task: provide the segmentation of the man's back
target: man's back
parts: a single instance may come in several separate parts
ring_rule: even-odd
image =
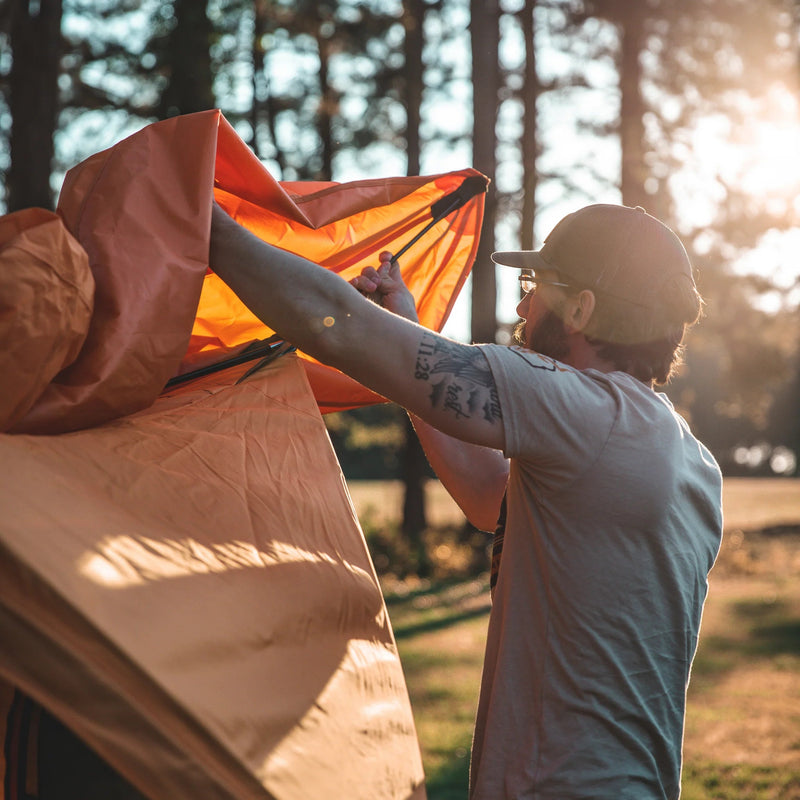
[[[498,388],[506,422],[506,454],[512,457],[504,548],[491,622],[473,753],[472,788],[474,798],[674,798],[678,796],[685,693],[707,587],[706,578],[719,547],[721,478],[716,464],[663,397],[624,373],[580,372],[516,349],[485,348]],[[526,423],[528,403],[539,410],[534,422]]]

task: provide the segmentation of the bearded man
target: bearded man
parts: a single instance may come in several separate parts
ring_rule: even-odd
[[[339,369],[410,412],[437,475],[477,527],[490,531],[501,518],[493,560],[495,582],[471,760],[470,797],[474,800],[509,798],[545,800],[675,800],[679,797],[685,697],[707,589],[707,578],[721,539],[721,475],[715,460],[656,386],[666,382],[678,362],[686,330],[699,319],[702,304],[685,249],[673,231],[640,208],[600,204],[579,209],[559,222],[540,250],[494,253],[496,263],[520,269],[524,296],[517,309],[522,319],[514,346],[461,344],[418,326],[412,299],[390,254],[382,254],[379,268],[366,268],[351,286],[334,274],[257,239],[214,207],[210,261],[213,269],[266,324],[312,356]]]

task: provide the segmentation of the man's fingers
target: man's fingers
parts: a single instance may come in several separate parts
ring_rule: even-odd
[[[377,269],[372,266],[364,267],[359,275],[350,280],[351,285],[364,295],[376,301],[383,295],[394,290],[394,281],[400,279],[399,265],[391,261],[393,254],[389,250],[379,253],[379,265]]]
[[[368,277],[362,274],[351,279],[350,281],[351,285],[364,294],[371,294],[375,292],[378,287],[379,282]]]
[[[370,292],[375,291],[382,279],[375,267],[369,266],[362,269],[360,274],[351,280],[352,285],[361,290],[365,290]]]
[[[391,261],[392,253],[388,251],[382,251],[379,256],[380,264],[378,268],[378,275],[382,278],[389,277],[392,267]]]

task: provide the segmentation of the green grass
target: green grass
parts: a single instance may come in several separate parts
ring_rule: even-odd
[[[681,800],[797,800],[800,796],[800,775],[795,771],[771,767],[719,764],[711,762],[698,761],[687,764],[684,769]]]
[[[482,664],[488,608],[488,583],[485,578],[424,584],[410,593],[386,595],[408,685],[425,767],[428,795],[431,800],[463,800],[467,797],[469,753]]]

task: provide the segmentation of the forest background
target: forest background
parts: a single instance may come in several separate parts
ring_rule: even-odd
[[[493,249],[534,248],[563,214],[592,201],[641,205],[675,229],[688,247],[706,303],[706,319],[691,333],[686,364],[666,392],[718,458],[726,475],[797,477],[800,428],[800,2],[794,0],[320,0],[2,0],[0,12],[0,212],[35,206],[53,208],[66,170],[158,118],[218,107],[278,180],[349,180],[407,174],[431,174],[473,165],[491,178],[479,253],[471,279],[445,331],[458,339],[508,342],[518,296],[513,270],[496,270],[489,257]],[[347,478],[402,478],[405,485],[403,530],[413,536],[426,527],[425,483],[430,474],[412,431],[399,408],[381,406],[326,418]]]

